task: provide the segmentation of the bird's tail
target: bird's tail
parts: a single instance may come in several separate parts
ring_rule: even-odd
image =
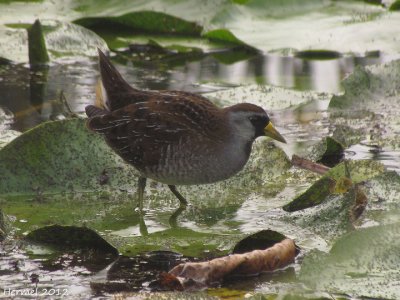
[[[128,84],[108,58],[100,49],[98,49],[99,59],[99,66],[101,77],[102,85],[105,91],[105,95],[103,95],[104,105],[108,110],[113,111],[120,108],[132,103],[132,95],[139,92]]]
[[[89,105],[85,107],[85,111],[87,116],[91,118],[91,117],[100,116],[107,114],[109,112],[106,109],[100,108],[96,106],[92,105]]]

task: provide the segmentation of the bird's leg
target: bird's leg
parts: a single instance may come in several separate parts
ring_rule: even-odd
[[[146,184],[146,179],[148,178],[140,176],[138,180],[138,189],[137,194],[138,192],[138,207],[140,212],[144,211],[143,210],[143,200],[144,192]]]
[[[181,205],[182,205],[186,206],[188,203],[186,199],[178,192],[175,185],[168,185],[168,186],[171,191],[179,200]]]

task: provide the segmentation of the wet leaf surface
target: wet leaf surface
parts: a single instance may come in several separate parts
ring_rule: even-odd
[[[310,254],[303,262],[300,277],[301,280],[310,284],[316,289],[339,292],[340,291],[351,294],[362,295],[366,295],[377,298],[398,298],[399,291],[395,283],[398,279],[400,274],[396,266],[398,265],[399,237],[399,222],[394,224],[383,226],[376,226],[369,228],[364,228],[341,237],[333,246],[328,254],[317,252]]]
[[[0,151],[0,158],[2,169],[0,188],[0,194],[33,194],[69,192],[81,192],[89,190],[106,190],[108,186],[98,184],[98,178],[104,170],[108,171],[110,178],[110,185],[114,186],[118,180],[118,188],[123,188],[121,184],[135,173],[133,169],[125,165],[122,160],[118,160],[102,139],[88,132],[85,127],[84,120],[78,119],[66,120],[46,123],[27,132],[11,142]]]
[[[58,249],[59,250],[75,250],[88,249],[100,252],[104,254],[118,255],[118,250],[107,242],[97,233],[89,228],[73,226],[50,225],[31,231],[25,238],[26,240],[47,245]]]

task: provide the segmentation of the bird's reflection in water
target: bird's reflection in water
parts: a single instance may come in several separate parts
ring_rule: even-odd
[[[178,208],[174,211],[170,217],[169,216],[168,222],[171,228],[178,228],[178,217],[186,210],[187,206],[188,205],[182,204],[180,204]],[[148,236],[149,232],[147,226],[145,222],[146,214],[143,212],[139,212],[139,231],[142,236]]]

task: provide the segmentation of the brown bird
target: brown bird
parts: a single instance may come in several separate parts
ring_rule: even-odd
[[[147,178],[166,184],[183,205],[188,203],[176,189],[176,185],[188,185],[212,183],[229,178],[239,172],[245,165],[248,160],[254,140],[260,136],[268,136],[285,144],[285,140],[272,124],[265,110],[258,106],[246,102],[223,108],[218,107],[203,96],[181,91],[144,91],[133,88],[127,83],[105,55],[99,49],[99,63],[102,83],[106,92],[106,98],[103,109],[89,104],[85,109],[88,116],[87,126],[90,130],[103,134],[109,146],[128,163],[134,166],[140,173],[138,184],[139,209],[142,209],[144,191]]]

